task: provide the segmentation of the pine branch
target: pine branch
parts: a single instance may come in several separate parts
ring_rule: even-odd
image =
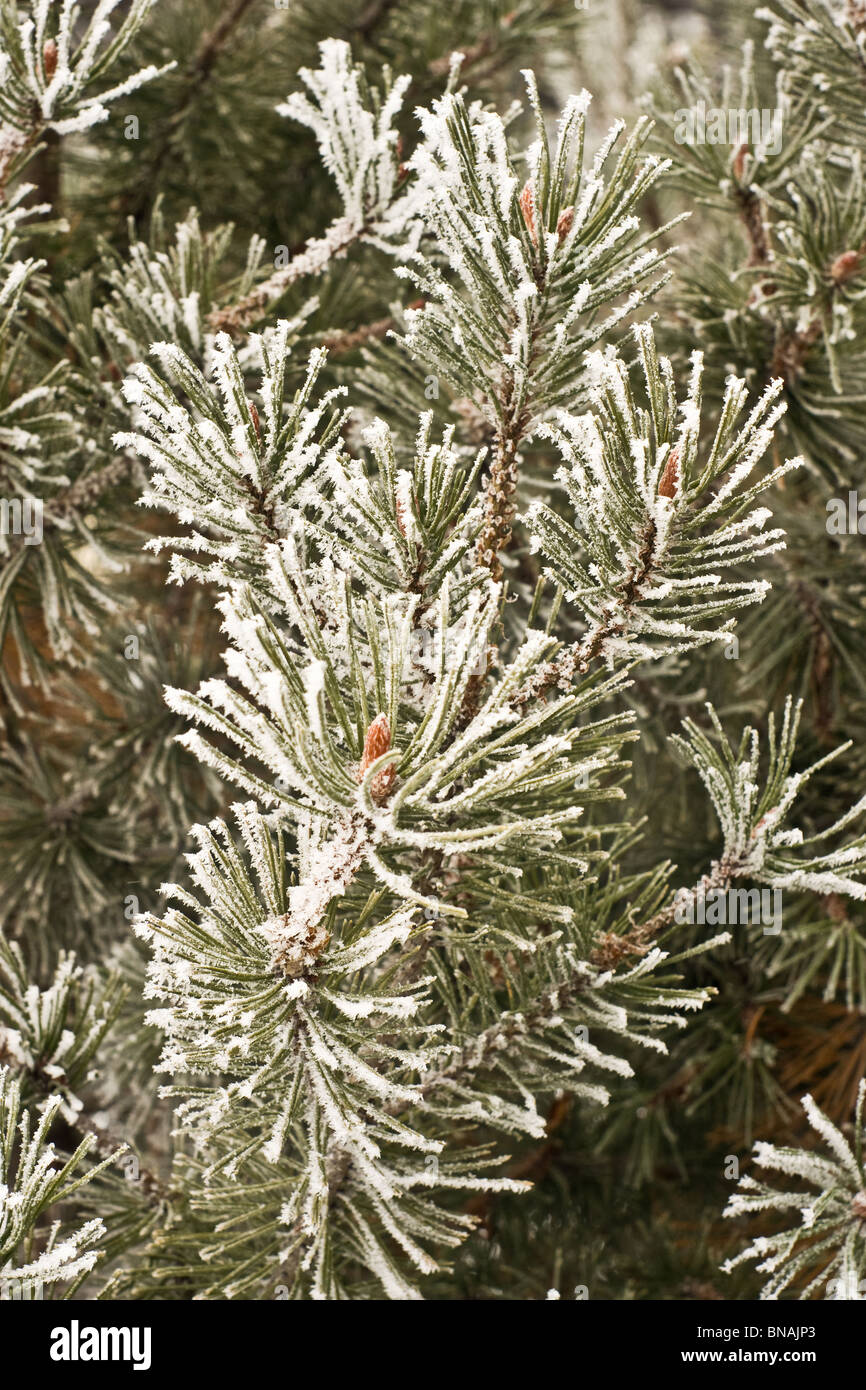
[[[108,1172],[81,1202],[106,1228],[72,1235],[70,1282],[100,1296],[262,1298],[284,1279],[293,1298],[416,1298],[453,1293],[457,1251],[496,1192],[523,1192],[556,1157],[550,1133],[568,1107],[616,1175],[654,1177],[698,1122],[738,1143],[763,1111],[778,1134],[793,1071],[772,1054],[785,1009],[821,991],[856,1008],[866,989],[866,942],[854,906],[866,898],[861,752],[802,766],[793,705],[763,735],[768,670],[827,684],[861,740],[855,540],[817,545],[773,595],[759,565],[787,545],[802,556],[814,539],[814,495],[804,480],[761,502],[798,463],[773,436],[780,426],[815,463],[836,441],[855,463],[866,257],[866,187],[858,164],[857,13],[822,0],[785,0],[769,46],[777,62],[786,140],[675,145],[671,163],[643,154],[650,122],[614,127],[596,155],[585,158],[588,93],[567,100],[554,140],[534,77],[526,75],[536,132],[525,149],[487,92],[457,96],[460,64],[428,62],[448,37],[441,17],[370,0],[335,22],[416,78],[366,75],[345,44],[326,41],[281,112],[311,129],[341,205],[291,260],[265,267],[262,237],[239,254],[208,203],[167,232],[160,215],[124,249],[93,251],[86,216],[51,269],[88,267],[49,298],[40,261],[15,256],[23,189],[0,206],[0,461],[6,494],[43,500],[45,532],[36,546],[4,511],[1,634],[23,657],[1,687],[17,726],[0,762],[3,909],[29,955],[0,952],[0,1049],[34,1113],[46,1098],[66,1148],[111,1163],[118,1130],[154,1153],[135,1188]],[[675,349],[702,343],[682,381],[644,323],[620,351],[621,328],[665,280],[663,219],[638,220],[668,171],[690,196],[743,222],[749,265],[708,264],[669,310]],[[88,129],[100,71],[65,89],[63,42],[46,49],[58,7],[0,0],[0,50],[14,54],[0,121],[29,140],[25,90],[44,104],[42,125]],[[229,0],[184,73],[155,139],[159,183],[216,72],[242,90],[231,47],[254,11],[250,0]],[[464,72],[480,73],[568,28],[571,0],[519,5],[502,19],[464,0]],[[172,519],[148,547],[171,552],[170,581],[206,586],[194,604],[174,601],[150,630],[129,608],[158,567],[135,564],[133,528],[122,525],[123,481],[147,472],[144,502]],[[784,936],[767,940],[747,922],[709,942],[682,928],[708,896],[748,898],[752,883],[792,895]],[[108,965],[126,879],[148,896],[159,864],[168,903],[135,918],[145,950],[116,955],[118,972],[147,1000],[145,1020],[132,1005],[108,1039],[115,975]],[[860,1193],[833,1207],[841,1185],[823,1169],[813,1221],[849,1288],[860,1269]],[[530,1221],[544,1262],[562,1202],[585,1201],[588,1232],[600,1230],[583,1169],[564,1162],[513,1228],[521,1241]],[[355,385],[322,391],[325,351],[306,352],[311,322],[326,322],[325,348],[364,359],[355,377],[372,411],[355,422],[345,407]],[[665,748],[665,729],[711,687],[721,708],[755,710],[731,744],[712,706]],[[420,114],[420,136],[405,158],[397,131],[404,101],[447,70],[446,95]],[[815,1056],[834,1106],[863,1061],[852,1032],[841,1071],[825,1038]],[[739,665],[703,659],[766,594],[761,623],[747,622]],[[478,1285],[525,1290],[506,1239]],[[223,189],[210,134],[188,146],[205,190]],[[175,1151],[165,1177],[154,1071],[174,1112]],[[269,318],[309,277],[325,288],[289,321]],[[661,836],[682,848],[694,886],[675,891]],[[259,141],[259,190],[278,178],[285,149]],[[330,272],[364,247],[361,297]],[[763,109],[748,49],[740,77],[740,107]],[[118,186],[88,164],[75,206]],[[93,962],[81,972],[55,949],[67,929]],[[705,821],[682,763],[699,773],[720,829]],[[167,619],[183,634],[176,661],[157,659]],[[305,45],[322,19],[309,8],[289,25]],[[393,272],[424,297],[400,310]],[[529,539],[506,589],[513,532]],[[636,808],[649,797],[662,814],[644,832]],[[824,736],[831,694],[823,692],[811,731]],[[221,664],[200,637],[222,622]],[[459,420],[440,434],[430,397]],[[25,684],[35,670],[42,690],[25,711]],[[234,147],[248,140],[241,101]],[[389,306],[365,323],[360,302]],[[679,1264],[664,1289],[687,1287]],[[726,77],[721,107],[738,104]],[[852,556],[847,587],[833,575]]]
[[[511,526],[516,513],[516,498],[519,464],[519,447],[526,433],[530,418],[528,412],[520,407],[519,398],[515,405],[500,403],[499,412],[503,418],[503,424],[497,429],[493,445],[491,466],[484,482],[484,522],[478,539],[476,552],[478,564],[488,570],[495,581],[499,582],[504,574],[498,553],[506,547],[511,537]],[[537,324],[530,327],[530,340],[537,338]],[[534,354],[530,352],[529,363],[531,368]],[[519,412],[515,418],[515,407]]]
[[[773,260],[766,221],[766,211],[764,202],[753,187],[737,185],[734,190],[734,196],[751,248],[748,264],[751,267],[769,265]],[[742,146],[734,159],[734,171],[736,176],[739,161],[748,150],[748,146]]]
[[[680,915],[688,916],[689,907],[713,892],[726,891],[741,872],[741,866],[731,856],[712,864],[709,871],[688,891],[679,890],[668,904],[648,919],[628,928],[624,933],[603,933],[597,939],[588,959],[601,971],[615,970],[632,956],[643,956],[664,932],[671,928]]]
[[[629,570],[611,607],[603,610],[601,618],[585,636],[538,670],[531,680],[510,698],[514,708],[520,710],[533,701],[544,698],[553,688],[566,689],[588,672],[596,660],[603,656],[607,645],[613,639],[620,641],[626,637],[635,606],[642,596],[644,587],[653,576],[656,533],[655,523],[650,521],[639,539],[637,561]]]
[[[805,1183],[811,1191],[785,1191],[747,1175],[740,1179],[739,1190],[729,1201],[724,1214],[729,1218],[761,1212],[800,1214],[800,1224],[769,1236],[761,1235],[722,1268],[728,1273],[745,1261],[758,1260],[757,1269],[768,1276],[760,1297],[775,1300],[788,1287],[800,1285],[799,1299],[807,1299],[823,1289],[825,1297],[840,1300],[861,1300],[866,1259],[866,1173],[863,1162],[863,1130],[866,1081],[860,1081],[853,1120],[853,1146],[818,1108],[809,1094],[801,1101],[811,1126],[823,1141],[824,1153],[757,1142],[754,1152],[756,1166]]]
[[[300,253],[234,304],[213,312],[209,319],[212,328],[238,334],[267,311],[300,278],[323,275],[356,244],[368,241],[399,256],[407,225],[415,210],[411,195],[401,197],[406,171],[400,156],[401,144],[395,124],[410,83],[408,76],[392,82],[387,74],[383,92],[370,88],[363,67],[353,63],[348,44],[328,39],[320,45],[321,67],[315,71],[303,68],[300,74],[313,99],[297,93],[277,109],[282,114],[310,126],[316,136],[323,162],[335,180],[344,207],[322,237],[311,239]]]
[[[426,296],[425,309],[408,317],[404,345],[479,407],[492,434],[492,457],[484,488],[484,520],[477,547],[477,561],[498,581],[503,573],[499,555],[510,538],[515,509],[520,449],[548,408],[579,391],[583,351],[648,295],[643,283],[664,258],[643,248],[667,228],[639,236],[632,210],[660,173],[655,161],[637,162],[648,128],[639,125],[629,140],[603,197],[601,171],[622,128],[613,128],[589,176],[583,167],[586,110],[591,99],[586,91],[569,102],[560,120],[558,148],[550,150],[534,76],[524,73],[539,138],[527,155],[531,175],[521,190],[501,121],[449,94],[421,116],[425,139],[410,163],[422,187],[430,190],[425,216],[445,258],[453,263],[459,283],[453,285],[430,259],[416,254],[397,273],[413,279]],[[591,322],[592,309],[612,302],[627,284],[630,294],[625,306],[614,309],[605,324]]]
[[[276,271],[237,302],[209,313],[208,322],[214,332],[224,331],[236,336],[261,317],[300,279],[325,274],[334,262],[344,258],[352,247],[372,232],[372,224],[359,226],[342,215],[329,228],[322,237],[311,239],[300,253],[293,257],[286,267]]]
[[[108,104],[165,74],[174,64],[159,69],[151,66],[132,73],[118,86],[97,92],[90,90],[118,59],[142,27],[153,0],[133,0],[113,34],[107,19],[120,0],[104,0],[81,26],[75,13],[66,6],[59,14],[48,4],[27,3],[27,17],[21,24],[17,0],[2,0],[0,7],[0,59],[3,65],[3,89],[0,95],[0,201],[10,178],[20,169],[44,133],[56,136],[86,131],[109,117]]]
[[[125,199],[123,209],[126,217],[138,221],[147,214],[162,170],[174,151],[178,136],[193,105],[207,85],[218,61],[227,49],[254,0],[228,0],[219,19],[213,28],[203,34],[196,52],[185,74],[183,88],[167,121],[164,135],[150,158],[147,173],[138,183],[135,197]]]
[[[35,1127],[21,1103],[20,1086],[7,1069],[0,1066],[0,1271],[3,1294],[8,1286],[27,1296],[47,1284],[76,1280],[93,1269],[99,1256],[98,1245],[104,1233],[104,1223],[98,1218],[72,1229],[65,1227],[62,1240],[58,1240],[60,1222],[49,1231],[42,1252],[33,1259],[32,1241],[37,1224],[48,1210],[71,1197],[94,1178],[112,1159],[105,1160],[95,1168],[83,1170],[83,1161],[93,1145],[86,1138],[60,1167],[48,1136],[60,1105],[60,1097],[49,1098]]]
[[[761,530],[770,514],[761,508],[747,518],[746,506],[767,483],[762,479],[740,496],[739,489],[771,441],[771,428],[785,407],[771,408],[780,386],[769,390],[738,433],[735,422],[745,403],[745,383],[730,378],[719,425],[706,465],[698,464],[701,354],[693,354],[693,376],[687,401],[677,405],[670,362],[658,358],[650,328],[641,325],[634,330],[650,405],[648,414],[637,407],[624,367],[612,357],[591,356],[589,366],[597,373],[592,389],[597,414],[580,417],[561,416],[561,428],[542,425],[537,432],[553,439],[568,462],[556,475],[565,485],[578,522],[575,526],[543,504],[533,504],[527,519],[535,543],[554,563],[546,576],[582,607],[590,621],[585,635],[536,670],[531,679],[511,696],[511,705],[519,711],[554,688],[567,689],[597,661],[651,656],[656,649],[641,634],[672,650],[713,640],[713,630],[694,626],[695,619],[731,610],[717,607],[719,576],[715,571],[782,547],[782,532]],[[764,585],[735,580],[724,587],[737,605],[760,600]],[[790,460],[782,471],[799,466],[800,460]],[[621,514],[624,501],[628,503],[627,519]],[[684,423],[675,427],[678,412]]]

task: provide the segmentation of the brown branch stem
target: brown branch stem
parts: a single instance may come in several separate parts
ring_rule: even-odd
[[[322,237],[309,240],[301,252],[235,303],[213,311],[208,317],[209,326],[215,331],[225,331],[236,336],[268,310],[269,306],[280,297],[297,281],[306,276],[322,275],[332,262],[345,256],[349,249],[369,232],[368,226],[359,226],[342,216],[334,221]]]
[[[520,690],[511,697],[511,705],[520,711],[534,699],[543,699],[553,687],[567,688],[577,676],[585,674],[593,662],[602,655],[606,644],[611,638],[624,632],[629,617],[644,585],[652,573],[656,527],[650,520],[641,538],[638,558],[624,580],[619,593],[611,604],[603,609],[599,619],[583,638],[567,647],[555,658],[543,665]]]

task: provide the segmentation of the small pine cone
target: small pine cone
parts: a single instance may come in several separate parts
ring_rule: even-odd
[[[835,284],[840,285],[852,277],[859,268],[861,260],[861,252],[854,250],[849,250],[839,255],[834,261],[830,269],[830,275]]]
[[[574,207],[571,205],[562,210],[558,216],[556,228],[558,239],[561,244],[571,230],[574,222]]]
[[[679,451],[675,447],[669,454],[659,483],[658,496],[673,499],[679,491]]]
[[[519,197],[519,205],[527,228],[534,245],[538,247],[538,236],[536,224],[534,191],[529,180],[524,186]]]
[[[45,75],[49,81],[53,78],[57,68],[58,58],[58,50],[57,45],[54,39],[49,39],[44,42],[42,53],[43,64]]]
[[[366,733],[361,761],[358,770],[358,782],[362,781],[368,769],[374,762],[391,748],[391,734],[389,722],[385,714],[379,714],[370,725]],[[371,786],[371,797],[378,804],[382,804],[388,797],[396,776],[394,765],[390,764],[374,776]]]

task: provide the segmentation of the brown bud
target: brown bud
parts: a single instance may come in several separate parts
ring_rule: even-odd
[[[490,968],[489,972],[491,980],[495,988],[499,989],[507,986],[507,980],[501,959],[493,950],[485,950],[484,959]],[[512,970],[516,970],[516,960],[513,952],[509,951],[505,953],[505,961]]]
[[[856,274],[860,266],[861,258],[861,252],[856,250],[849,250],[839,255],[832,264],[830,270],[830,275],[835,284],[841,284]]]
[[[262,444],[262,436],[259,417],[256,406],[253,402],[248,402],[250,416],[259,446]]]
[[[572,228],[574,221],[574,207],[571,205],[562,210],[558,217],[556,228],[558,239],[560,243],[564,240]]]
[[[366,732],[363,751],[359,769],[359,776],[363,777],[373,762],[389,750],[391,746],[391,735],[389,722],[386,715],[381,712],[372,722]]]
[[[53,78],[57,68],[58,56],[58,50],[57,45],[54,39],[47,39],[43,46],[42,56],[45,75],[49,81]]]
[[[749,151],[749,147],[747,143],[743,143],[738,148],[733,158],[732,167],[734,175],[738,181],[742,181],[744,172],[745,162],[745,158]]]
[[[669,454],[659,483],[658,496],[673,499],[679,491],[679,451],[675,447]]]
[[[856,34],[866,28],[866,3],[862,0],[847,0],[845,18]]]
[[[397,164],[397,178],[398,182],[402,182],[408,177],[409,171],[409,166],[403,161],[404,144],[402,136],[398,134],[394,147]]]
[[[538,247],[538,238],[535,215],[535,198],[531,182],[527,181],[519,196],[519,205],[527,228],[534,245]]]
[[[389,722],[385,714],[379,714],[370,725],[366,732],[363,751],[358,770],[358,782],[362,781],[371,765],[391,748],[391,734]],[[395,769],[392,763],[376,774],[371,785],[371,798],[380,805],[386,800],[395,779]]]
[[[848,915],[847,907],[844,898],[840,895],[836,893],[832,893],[825,896],[822,901],[828,916],[831,920],[838,923],[846,920]]]

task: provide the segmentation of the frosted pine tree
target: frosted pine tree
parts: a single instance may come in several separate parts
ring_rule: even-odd
[[[861,58],[863,25],[855,7],[817,0],[724,20],[725,72],[707,70],[713,29],[693,25],[694,60],[668,50],[680,21],[663,6],[618,3],[604,19],[561,3],[459,6],[461,30],[428,0],[370,7],[146,4],[0,3],[0,355],[2,754],[0,758],[0,1294],[121,1299],[539,1299],[589,1285],[592,1297],[862,1297],[862,904],[866,893],[859,534],[832,532],[823,515],[857,487],[862,252],[861,127],[831,100]],[[682,142],[679,106],[779,111],[781,141]],[[608,24],[629,39],[615,89],[598,89]],[[810,1185],[809,1195],[758,1181],[762,1167]],[[731,1197],[722,1158],[734,1153],[747,1171]],[[808,1148],[798,1101],[831,1157]],[[692,1239],[671,1235],[671,1212],[686,1211]]]

